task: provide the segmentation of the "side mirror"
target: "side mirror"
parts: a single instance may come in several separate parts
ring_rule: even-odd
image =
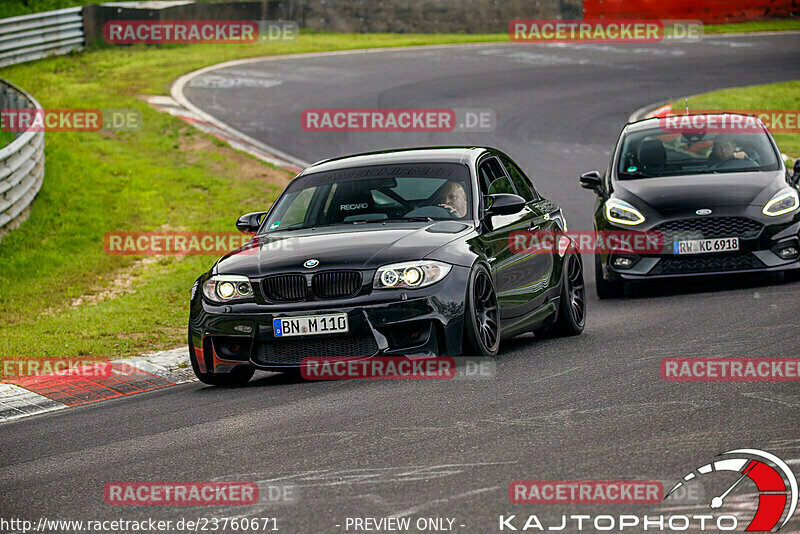
[[[245,234],[256,234],[259,228],[263,218],[267,212],[254,212],[243,215],[236,221],[236,226],[239,231]]]
[[[525,207],[526,203],[525,199],[518,195],[505,193],[490,194],[485,197],[488,201],[486,212],[486,216],[507,215],[517,213]]]
[[[602,180],[600,175],[598,171],[593,170],[584,173],[580,176],[579,181],[582,188],[598,191],[598,192],[602,191]]]
[[[793,170],[793,174],[791,178],[791,181],[797,185],[800,180],[800,158],[797,158],[794,163]]]

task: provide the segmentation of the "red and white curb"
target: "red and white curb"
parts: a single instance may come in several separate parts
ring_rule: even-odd
[[[153,96],[145,95],[140,97],[158,111],[168,113],[179,118],[194,127],[227,143],[233,148],[247,153],[261,160],[294,173],[300,172],[309,163],[285,155],[231,128],[224,128],[214,122],[208,120],[207,116],[186,108],[170,96]]]
[[[189,363],[188,346],[176,349],[94,365],[111,365],[110,373],[85,374],[81,376],[53,374],[23,377],[13,383],[0,383],[0,423],[76,406],[140,393],[197,380]]]

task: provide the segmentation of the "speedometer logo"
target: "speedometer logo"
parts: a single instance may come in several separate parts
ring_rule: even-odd
[[[740,457],[722,459],[702,466],[689,473],[668,492],[665,499],[682,486],[693,479],[719,472],[735,472],[740,474],[736,481],[723,492],[713,497],[708,505],[715,510],[725,506],[726,498],[739,487],[746,477],[757,486],[758,492],[758,505],[755,515],[745,531],[771,531],[784,516],[784,519],[778,530],[786,524],[795,512],[798,501],[798,485],[795,477],[788,465],[775,455],[755,449],[735,449],[722,454],[719,456],[736,455]]]

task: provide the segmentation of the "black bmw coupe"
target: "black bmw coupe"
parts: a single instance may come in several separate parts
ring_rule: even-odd
[[[597,231],[635,230],[660,235],[664,245],[661,251],[649,254],[623,249],[595,255],[596,289],[600,299],[623,295],[625,281],[685,276],[784,270],[790,277],[796,277],[800,264],[800,202],[798,198],[798,165],[793,173],[788,172],[777,146],[766,127],[756,117],[730,114],[704,114],[666,119],[653,118],[627,124],[621,133],[609,165],[603,176],[595,170],[580,176],[581,187],[596,191],[594,226]]]
[[[191,363],[201,382],[230,386],[247,382],[255,370],[296,371],[305,357],[342,357],[467,355],[496,356],[501,339],[533,331],[548,335],[580,335],[586,316],[582,260],[571,242],[548,254],[521,254],[511,246],[512,231],[540,231],[558,234],[566,226],[560,207],[540,196],[531,181],[507,155],[490,148],[449,147],[385,151],[323,161],[306,168],[287,187],[268,211],[246,214],[237,221],[238,230],[255,235],[248,244],[223,257],[192,286],[189,337]]]

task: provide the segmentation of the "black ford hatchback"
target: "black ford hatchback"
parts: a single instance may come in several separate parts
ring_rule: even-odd
[[[625,281],[684,276],[765,271],[785,271],[794,277],[800,268],[800,202],[798,198],[798,173],[788,174],[776,144],[765,126],[756,117],[730,114],[705,114],[666,118],[652,118],[629,124],[622,130],[609,166],[603,177],[596,171],[585,172],[580,178],[581,186],[596,191],[594,226],[599,231],[631,230],[657,233],[664,241],[660,253],[644,254],[622,249],[594,256],[598,297],[607,298],[622,295]]]

